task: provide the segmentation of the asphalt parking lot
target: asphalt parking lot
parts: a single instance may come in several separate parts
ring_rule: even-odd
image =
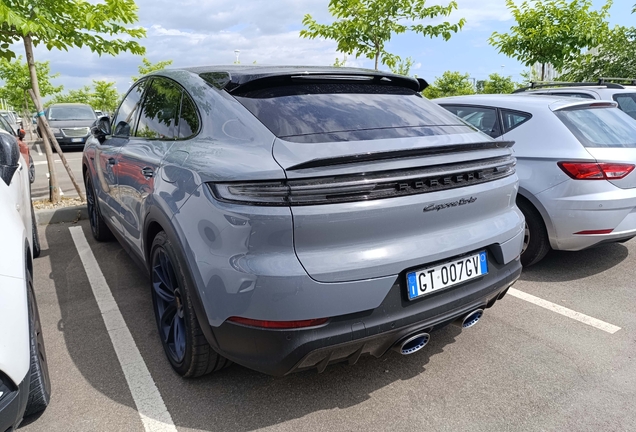
[[[634,313],[636,269],[636,241],[605,246],[578,253],[550,253],[543,262],[525,271],[516,286],[517,297],[509,294],[488,311],[474,328],[461,331],[451,325],[433,334],[428,347],[408,357],[391,352],[382,358],[364,357],[355,365],[338,364],[328,367],[322,375],[312,370],[276,379],[235,365],[218,373],[198,379],[184,381],[173,372],[163,354],[153,316],[148,279],[116,242],[98,243],[93,240],[87,222],[41,226],[42,257],[35,261],[35,287],[42,321],[53,388],[52,403],[40,417],[26,421],[20,431],[242,431],[255,430],[290,431],[374,430],[495,431],[636,431],[636,317]],[[104,313],[105,292],[112,292],[111,310],[120,311],[123,320],[114,327],[111,312]],[[541,306],[520,298],[524,292],[548,302]],[[98,305],[93,289],[101,299]]]
[[[33,200],[49,200],[49,181],[47,176],[48,170],[48,165],[45,154],[44,145],[41,141],[35,141],[30,146],[30,151],[34,162],[36,173],[36,178],[31,191]],[[64,197],[77,197],[78,195],[73,185],[67,172],[62,163],[58,154],[54,153],[55,166],[59,184]],[[63,151],[66,158],[83,193],[85,193],[82,175],[81,164],[82,150]]]

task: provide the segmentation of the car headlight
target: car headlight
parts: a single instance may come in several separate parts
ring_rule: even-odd
[[[59,128],[54,128],[52,127],[50,128],[53,134],[57,136],[58,135],[62,135],[61,129]]]

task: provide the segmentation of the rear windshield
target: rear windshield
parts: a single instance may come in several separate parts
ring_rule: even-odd
[[[613,99],[618,103],[619,107],[622,111],[626,113],[633,118],[636,119],[636,93],[624,93],[620,94],[614,94]]]
[[[636,121],[623,112],[616,108],[586,108],[582,109],[573,109],[557,111],[555,113],[585,147],[630,148],[636,148]]]
[[[321,142],[389,138],[470,132],[474,130],[443,109],[422,97],[415,91],[401,87],[348,83],[323,83],[319,84],[301,84],[255,90],[235,97],[242,104],[279,138],[299,142]],[[449,129],[443,126],[454,126]]]
[[[92,108],[87,106],[60,106],[58,107],[50,107],[48,115],[48,120],[93,120],[97,118]]]

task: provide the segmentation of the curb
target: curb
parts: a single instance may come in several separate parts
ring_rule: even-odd
[[[43,225],[63,223],[71,223],[88,219],[87,205],[78,205],[80,206],[64,207],[65,208],[35,210],[36,219],[39,225]]]

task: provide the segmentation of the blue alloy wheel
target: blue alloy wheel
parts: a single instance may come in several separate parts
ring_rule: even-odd
[[[99,221],[98,219],[99,217],[96,206],[95,199],[93,192],[92,184],[89,179],[86,189],[87,210],[89,217],[91,227],[95,232],[95,227],[97,227]]]
[[[186,347],[186,325],[184,315],[184,301],[182,292],[175,274],[174,267],[168,255],[164,249],[160,247],[155,250],[153,258],[152,280],[154,304],[160,335],[172,360],[176,363],[182,363],[185,357]]]

